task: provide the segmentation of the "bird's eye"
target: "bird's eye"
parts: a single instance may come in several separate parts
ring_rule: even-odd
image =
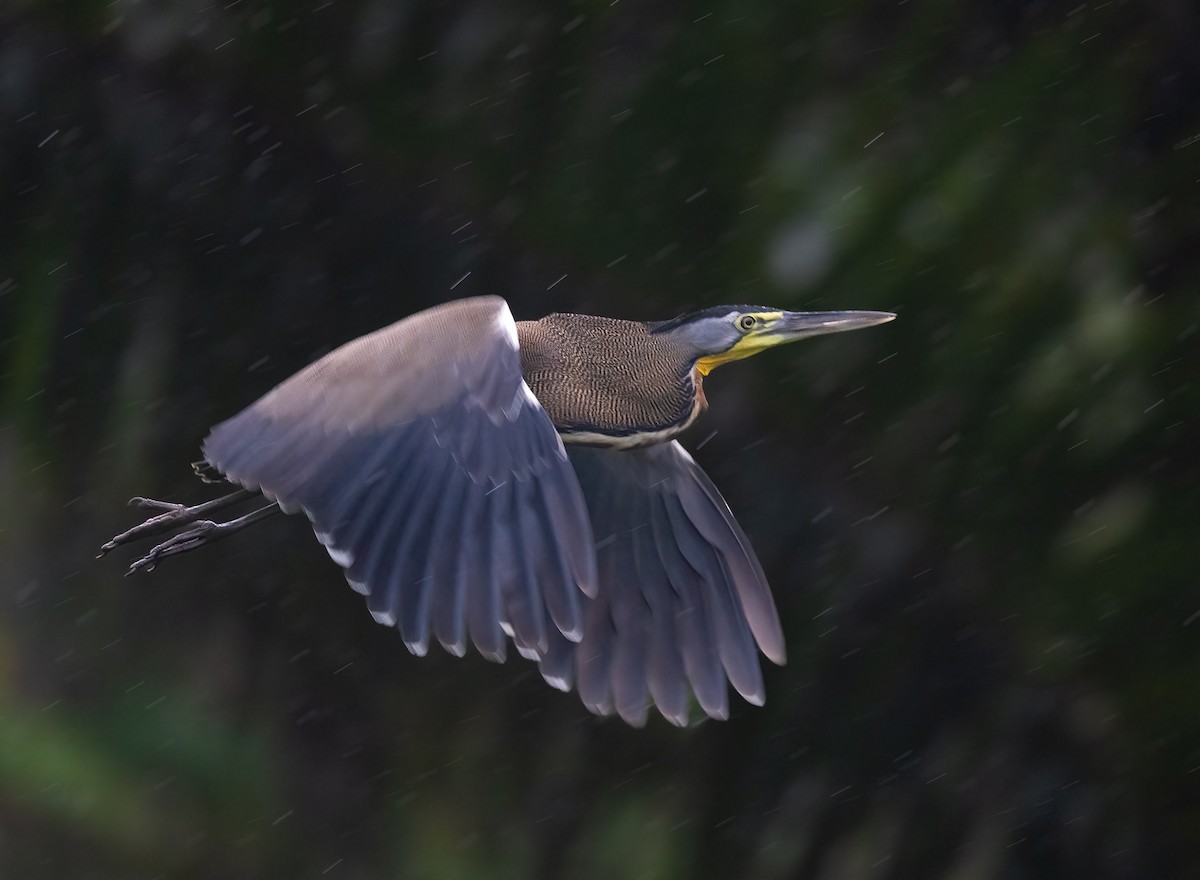
[[[744,315],[738,319],[737,325],[741,330],[746,331],[752,330],[758,320],[752,315]]]

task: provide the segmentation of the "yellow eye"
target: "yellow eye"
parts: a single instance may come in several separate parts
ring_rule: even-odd
[[[752,315],[747,314],[740,317],[737,322],[737,326],[743,331],[749,331],[756,325],[757,319]]]

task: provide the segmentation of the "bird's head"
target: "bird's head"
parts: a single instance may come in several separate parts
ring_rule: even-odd
[[[740,305],[736,306],[716,306],[670,320],[649,325],[651,333],[670,333],[690,345],[696,353],[696,367],[703,376],[722,364],[746,358],[772,347],[812,336],[858,329],[888,322],[897,317],[894,313],[878,311],[836,311],[792,312],[761,306]]]

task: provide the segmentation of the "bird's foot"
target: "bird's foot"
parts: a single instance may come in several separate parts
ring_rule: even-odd
[[[163,512],[150,517],[139,525],[117,535],[101,546],[98,558],[119,546],[160,533],[179,526],[195,522],[212,511],[235,504],[253,497],[258,494],[241,488],[234,493],[193,506],[136,496],[129,501],[130,505],[149,510],[158,510]]]
[[[204,482],[209,484],[226,483],[230,482],[222,473],[205,459],[202,459],[191,463],[194,474]]]
[[[208,520],[201,520],[194,523],[184,531],[153,547],[147,554],[133,562],[126,573],[127,576],[141,570],[150,571],[154,569],[160,559],[192,550],[214,539],[223,524]]]
[[[131,564],[125,576],[142,570],[152,571],[161,559],[193,550],[234,533],[279,511],[278,505],[273,503],[235,519],[219,522],[208,520],[193,520],[188,528],[174,535],[165,541],[153,547],[148,553]],[[194,508],[183,508],[190,512],[204,505],[198,505]]]

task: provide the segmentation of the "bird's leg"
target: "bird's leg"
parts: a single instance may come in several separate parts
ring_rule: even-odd
[[[204,520],[194,521],[190,527],[154,547],[144,556],[132,563],[126,574],[128,575],[140,570],[152,570],[162,558],[190,551],[225,537],[281,511],[276,503],[272,503],[235,519],[223,522]],[[229,496],[215,501],[226,501]]]
[[[149,518],[139,525],[117,535],[103,545],[98,556],[103,556],[115,547],[166,531],[172,528],[194,522],[210,512],[230,506],[255,497],[258,493],[245,489],[240,489],[232,493],[198,505],[188,506],[179,503],[159,501],[138,496],[131,499],[128,504],[151,510],[160,510],[164,512]]]

